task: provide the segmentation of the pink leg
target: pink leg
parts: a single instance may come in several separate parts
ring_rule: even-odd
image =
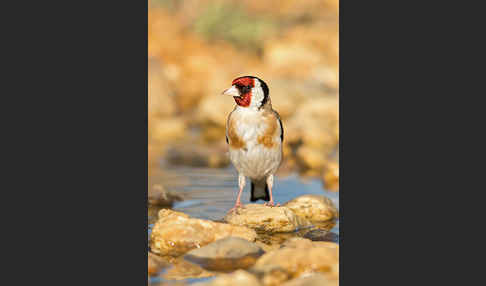
[[[273,175],[270,175],[267,179],[267,185],[269,190],[270,200],[269,202],[264,204],[264,205],[273,207],[274,206],[279,207],[280,205],[280,203],[279,202],[276,206],[274,203],[272,191],[273,187]]]
[[[240,174],[239,177],[239,190],[236,201],[234,207],[228,212],[232,212],[235,211],[239,208],[244,208],[244,205],[240,203],[242,202],[240,200],[242,192],[245,186],[245,178],[244,176]]]

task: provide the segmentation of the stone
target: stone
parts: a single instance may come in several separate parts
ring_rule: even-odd
[[[176,107],[174,99],[171,95],[172,91],[166,78],[164,74],[164,68],[159,61],[151,57],[148,62],[148,118],[157,117],[168,117],[172,116],[177,112]]]
[[[171,164],[176,165],[182,165],[196,167],[201,167],[220,168],[229,165],[230,161],[229,157],[225,149],[224,149],[219,146],[215,146],[211,147],[198,144],[178,144],[178,145],[170,147],[167,152],[167,159]],[[224,140],[224,134],[221,138],[221,140]],[[224,148],[228,148],[225,145]]]
[[[326,230],[320,229],[313,229],[305,234],[303,237],[309,239],[313,241],[325,241],[336,242],[336,244],[339,240],[339,236],[336,234],[332,232]]]
[[[325,165],[322,178],[324,182],[325,188],[332,191],[336,191],[339,190],[339,163],[330,161]]]
[[[313,222],[317,222],[330,220],[338,217],[338,211],[333,202],[328,198],[322,195],[302,195],[284,204],[284,206],[292,210],[295,214],[308,220]]]
[[[227,214],[224,219],[227,222],[233,225],[245,226],[263,232],[293,232],[300,228],[311,225],[308,221],[299,217],[290,209],[284,206],[278,207],[271,207],[258,204],[247,204],[245,206]]]
[[[150,237],[150,245],[152,252],[162,255],[177,256],[184,254],[192,249],[199,248],[219,239],[232,236],[239,237],[253,242],[256,238],[256,232],[249,228],[242,226],[237,226],[225,223],[219,223],[208,220],[192,218],[183,213],[167,209],[163,209],[159,211],[158,221],[154,224]]]
[[[258,286],[262,285],[258,279],[255,276],[244,270],[237,270],[230,274],[222,274],[218,276],[209,282],[197,283],[191,285],[195,286]]]
[[[323,274],[330,279],[337,280],[339,276],[339,244],[328,242],[315,242],[301,238],[292,238],[279,249],[267,253],[258,259],[256,263],[251,270],[258,272],[263,272],[269,267],[278,267],[283,269],[288,272],[291,277],[295,278],[309,273],[318,272]]]
[[[216,241],[200,248],[193,249],[184,255],[184,259],[191,262],[199,265],[206,270],[213,271],[229,272],[239,269],[246,269],[253,265],[260,256],[264,254],[264,251],[256,244],[244,239],[237,237],[228,237]]]
[[[182,118],[178,117],[173,117],[171,118],[166,118],[162,119],[154,118],[155,119],[149,118],[149,137],[159,143],[167,143],[184,137],[187,128],[186,124]]]
[[[206,270],[202,268],[198,265],[191,263],[187,261],[182,258],[176,258],[171,261],[172,265],[165,270],[161,277],[167,280],[180,280],[192,278],[192,279],[197,278],[203,278],[215,276],[216,274]]]
[[[182,197],[178,195],[168,192],[162,185],[158,184],[154,184],[150,189],[149,187],[148,196],[148,203],[151,205],[165,207],[172,207],[173,203],[177,201],[181,201]]]
[[[280,286],[284,282],[291,279],[291,274],[285,269],[281,267],[274,265],[269,265],[265,266],[262,266],[257,269],[253,269],[253,268],[249,270],[259,278],[263,285],[268,286]]]
[[[302,162],[305,167],[312,169],[322,169],[324,166],[326,162],[326,155],[324,151],[312,147],[304,146],[303,146],[298,149],[297,154],[298,159]]]

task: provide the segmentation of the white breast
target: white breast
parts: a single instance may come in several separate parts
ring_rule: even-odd
[[[267,127],[263,117],[258,111],[247,108],[243,108],[237,107],[231,116],[231,120],[235,122],[236,126],[235,130],[238,136],[245,144],[244,148],[237,149],[229,148],[230,159],[238,172],[252,179],[261,179],[276,172],[280,164],[282,156],[281,142],[278,134],[273,138],[274,142],[278,142],[274,147],[268,148],[263,145],[258,143],[258,137],[263,135]]]

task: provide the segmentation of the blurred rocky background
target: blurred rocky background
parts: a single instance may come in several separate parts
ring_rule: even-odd
[[[232,99],[221,95],[222,91],[230,86],[232,79],[244,75],[255,75],[266,81],[269,86],[273,106],[281,115],[285,131],[284,148],[284,160],[277,176],[295,171],[304,176],[316,176],[321,177],[327,190],[338,190],[338,147],[339,133],[338,110],[338,0],[303,0],[299,1],[281,0],[229,0],[221,1],[199,0],[149,0],[148,27],[149,76],[148,80],[149,144],[149,172],[162,157],[175,164],[205,166],[217,168],[229,165],[225,137],[225,121],[235,104]]]

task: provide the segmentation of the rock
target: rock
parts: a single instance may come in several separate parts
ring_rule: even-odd
[[[167,261],[160,257],[150,252],[148,252],[148,275],[150,276],[154,276],[158,274],[161,270],[169,265]]]
[[[225,149],[212,146],[212,148],[207,146],[191,144],[178,144],[180,145],[170,147],[167,153],[167,158],[170,163],[176,165],[181,165],[197,167],[205,167],[218,168],[227,166],[230,162],[230,160]],[[221,140],[224,140],[224,134],[221,138]],[[228,148],[225,145],[224,148]]]
[[[332,232],[320,229],[315,229],[306,233],[303,237],[309,239],[313,241],[325,241],[336,242],[336,244],[339,240],[339,236],[336,234]]]
[[[246,226],[262,232],[292,232],[302,227],[310,225],[308,221],[299,217],[287,207],[271,207],[258,204],[249,204],[242,208],[238,209],[236,212],[232,212],[226,215],[224,219],[227,222],[233,225]]]
[[[301,238],[292,238],[279,249],[269,252],[260,257],[252,268],[253,271],[259,272],[263,272],[269,267],[278,267],[283,269],[289,273],[292,278],[298,277],[307,273],[317,272],[325,274],[330,279],[338,279],[339,275],[339,245],[329,242],[313,242],[309,240]]]
[[[148,203],[152,205],[166,207],[172,207],[173,203],[176,201],[181,201],[182,197],[178,195],[168,192],[162,185],[158,184],[154,184],[150,189],[149,187],[148,196]]]
[[[233,98],[226,96],[220,94],[226,88],[230,87],[231,81],[220,87],[223,89],[217,94],[213,94],[206,97],[202,100],[196,111],[197,121],[204,126],[217,126],[224,130],[226,123],[228,114],[232,111],[235,105],[235,102]]]
[[[336,286],[339,284],[337,280],[332,280],[328,278],[328,277],[318,273],[314,273],[307,276],[300,277],[289,281],[283,284],[280,285],[285,286]]]
[[[325,152],[319,149],[314,148],[306,146],[303,146],[298,149],[297,154],[298,159],[302,162],[305,167],[312,169],[322,169],[324,166],[326,162],[326,156]]]
[[[294,115],[286,121],[286,143],[297,146],[296,156],[299,161],[304,167],[317,170],[321,173],[327,162],[329,157],[336,148],[339,142],[339,121],[338,98],[335,96],[326,96],[324,97],[310,98],[300,105],[298,109]]]
[[[257,245],[247,240],[237,237],[228,237],[216,241],[200,248],[194,249],[188,252],[183,258],[204,268],[211,271],[216,271],[229,272],[238,269],[245,269],[253,265],[256,261],[265,252]]]
[[[157,117],[169,117],[174,115],[176,111],[176,107],[174,99],[171,93],[173,93],[166,78],[164,74],[164,69],[161,65],[159,61],[151,57],[148,62],[148,118]]]
[[[268,265],[266,266],[262,266],[257,269],[250,269],[250,271],[259,277],[263,285],[268,286],[278,286],[287,280],[291,279],[291,274],[286,270],[281,267],[274,265]]]
[[[302,195],[284,204],[284,206],[290,209],[298,215],[310,221],[317,222],[330,220],[338,217],[338,210],[330,199],[324,196],[320,195]]]
[[[154,118],[155,119],[149,118],[149,137],[159,143],[165,143],[170,142],[183,137],[186,131],[186,123],[179,117],[173,117],[171,118],[166,118],[162,119]]]
[[[193,284],[193,286],[258,286],[262,285],[256,277],[246,271],[242,270],[238,270],[230,274],[222,274],[218,276],[213,280],[208,282],[198,283]]]
[[[336,243],[323,241],[319,241],[315,242],[305,238],[299,237],[293,237],[284,242],[281,247],[295,248],[302,249],[309,249],[315,247],[327,247],[332,248],[334,249],[339,247],[340,246]]]
[[[325,165],[322,178],[324,182],[325,188],[332,191],[336,191],[339,190],[339,164],[336,162],[329,162]]]
[[[202,268],[198,265],[188,262],[181,258],[177,258],[172,261],[172,266],[168,267],[162,276],[163,279],[170,280],[180,280],[192,278],[202,278],[215,276],[215,274],[206,270]]]
[[[159,217],[152,230],[150,237],[150,242],[151,250],[155,253],[163,255],[178,256],[183,254],[195,248],[199,248],[219,239],[232,236],[240,237],[249,241],[255,241],[256,237],[255,231],[243,226],[237,226],[224,223],[219,223],[207,220],[191,218],[186,214],[166,209],[159,210]]]

